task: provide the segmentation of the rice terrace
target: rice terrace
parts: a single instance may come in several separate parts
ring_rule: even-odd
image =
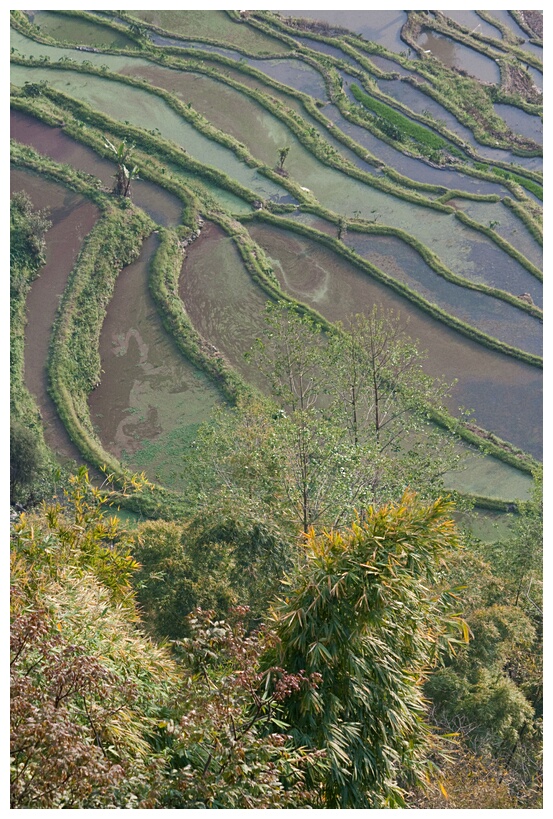
[[[11,315],[11,808],[316,808],[541,808],[542,610],[543,15],[541,11],[16,11],[10,11]]]

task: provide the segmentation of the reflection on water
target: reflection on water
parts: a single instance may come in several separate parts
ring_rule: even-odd
[[[11,138],[31,147],[58,162],[62,162],[100,179],[106,187],[112,187],[115,170],[115,165],[97,155],[93,150],[82,145],[65,134],[61,128],[54,128],[24,113],[12,110],[10,114],[10,122]],[[136,205],[146,211],[154,221],[164,226],[175,226],[181,222],[182,204],[177,198],[162,188],[147,181],[138,179],[132,183],[132,198]]]
[[[363,11],[359,10],[354,11],[342,10],[338,11],[322,10],[283,11],[279,10],[279,14],[285,17],[297,17],[320,21],[329,25],[344,28],[355,34],[360,34],[367,40],[375,41],[383,45],[392,51],[400,52],[406,48],[400,37],[401,29],[407,18],[406,12],[391,10],[386,11],[380,10]]]
[[[462,69],[483,82],[497,84],[500,80],[500,72],[499,67],[495,61],[479,52],[464,45],[450,38],[435,32],[425,31],[419,39],[419,45],[424,49],[431,52],[438,59],[450,68]]]
[[[27,324],[25,330],[24,383],[35,398],[41,413],[46,442],[61,461],[77,461],[80,465],[82,461],[77,448],[70,439],[59,417],[55,406],[48,392],[48,378],[46,369],[51,332],[61,297],[83,241],[99,217],[98,208],[81,196],[51,181],[28,172],[16,170],[11,173],[11,192],[26,191],[36,209],[47,209],[52,226],[46,234],[46,263],[31,286],[27,299]]]
[[[417,251],[396,237],[358,234],[350,230],[345,239],[346,244],[393,278],[406,284],[430,302],[436,304],[450,314],[492,336],[520,349],[540,355],[542,348],[542,327],[541,322],[517,308],[486,294],[459,286],[439,276],[426,264]]]
[[[221,228],[208,222],[202,230],[202,235],[190,248],[183,266],[179,288],[181,298],[196,329],[228,358],[230,362],[249,380],[260,386],[260,375],[255,366],[249,364],[244,358],[244,353],[249,350],[263,328],[263,314],[268,297],[252,281],[233,242]]]
[[[481,18],[476,11],[462,10],[454,11],[448,10],[444,12],[445,16],[453,20],[468,29],[472,32],[476,32],[499,40],[501,36],[499,30],[494,26]]]
[[[371,309],[373,304],[380,304],[401,314],[408,322],[408,332],[429,355],[424,368],[436,378],[447,372],[448,379],[457,378],[449,406],[454,413],[459,406],[473,409],[476,422],[538,457],[541,451],[541,370],[486,349],[446,327],[349,264],[332,251],[318,246],[314,241],[279,228],[254,224],[248,230],[272,259],[274,270],[284,290],[315,308],[332,321],[343,320],[353,313]]]
[[[133,40],[110,27],[79,18],[56,14],[48,11],[34,11],[32,15],[34,24],[40,27],[41,33],[50,36],[59,41],[108,48],[132,47],[136,45]]]
[[[236,157],[231,150],[210,139],[202,134],[170,108],[165,101],[145,91],[98,77],[71,71],[14,66],[12,72],[13,82],[23,85],[25,81],[38,81],[45,79],[53,86],[73,95],[112,117],[145,128],[155,124],[163,136],[181,146],[193,157],[201,162],[223,170],[243,185],[259,193],[263,198],[282,195],[286,192],[278,185],[259,174]]]
[[[148,289],[148,269],[156,247],[156,239],[153,235],[145,243],[139,259],[122,271],[118,278],[101,333],[100,348],[103,374],[100,385],[90,394],[89,403],[92,418],[104,447],[128,464],[131,468],[145,471],[149,478],[177,485],[180,466],[187,444],[199,425],[220,399],[219,393],[202,373],[181,356],[163,327]]]

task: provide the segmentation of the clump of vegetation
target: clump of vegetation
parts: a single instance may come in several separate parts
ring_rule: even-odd
[[[351,90],[353,95],[365,108],[373,112],[375,125],[393,140],[404,142],[411,140],[418,144],[419,149],[432,152],[432,157],[437,158],[440,152],[448,151],[449,147],[448,143],[444,139],[427,128],[413,121],[383,102],[365,93],[357,85],[351,84]]]
[[[10,500],[12,504],[27,505],[41,499],[51,488],[47,477],[51,469],[51,460],[45,444],[38,409],[32,397],[23,384],[23,359],[25,316],[25,302],[31,284],[45,262],[45,234],[51,225],[46,212],[35,210],[28,196],[23,191],[13,194],[10,204],[10,410],[11,414],[10,435]]]
[[[105,137],[105,146],[114,154],[117,165],[117,171],[115,175],[115,181],[113,189],[113,194],[118,197],[126,198],[131,196],[131,183],[138,178],[138,166],[134,165],[133,157],[134,145],[128,145],[125,139],[116,146]]]

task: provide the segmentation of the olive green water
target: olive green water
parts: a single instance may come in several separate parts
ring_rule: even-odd
[[[167,88],[201,112],[218,128],[237,137],[259,161],[274,166],[280,146],[291,145],[286,167],[294,180],[311,189],[323,205],[345,215],[358,215],[401,227],[432,248],[453,271],[480,281],[483,268],[508,269],[512,292],[530,289],[517,283],[528,274],[484,237],[460,224],[454,217],[416,206],[375,190],[325,166],[311,155],[281,121],[245,96],[207,77],[157,68],[143,59],[51,48],[34,43],[14,33],[11,43],[26,53],[47,54],[53,61],[64,57],[108,66],[110,70],[142,76],[154,84]],[[429,372],[459,374],[454,403],[476,408],[476,421],[539,456],[541,426],[539,400],[541,373],[464,340],[382,289],[382,302],[408,312],[421,344],[430,351]],[[183,270],[181,293],[196,327],[251,380],[257,379],[242,358],[260,329],[265,296],[251,281],[231,240],[215,226],[209,224],[189,251]],[[13,67],[16,83],[43,78],[108,114],[149,129],[155,127],[202,162],[220,168],[262,197],[283,195],[287,192],[248,168],[228,150],[201,135],[151,94],[78,73]],[[287,233],[292,250],[277,243],[274,270],[288,291],[332,318],[377,299],[375,285],[357,271],[355,284],[323,247],[299,248]],[[151,478],[160,470],[165,480],[178,481],[176,462],[184,434],[173,415],[174,433],[171,437],[169,414],[160,422],[160,408],[150,412],[148,387],[131,387],[125,413],[115,425],[120,438],[106,448],[119,447],[138,469],[145,465]],[[260,56],[287,50],[281,43],[233,22],[224,12],[178,12],[187,18],[181,33],[188,37],[214,37],[232,47],[243,47]],[[492,459],[480,459],[463,473],[450,478],[458,489],[509,499],[526,496],[530,479]],[[501,220],[506,210],[502,205],[471,204],[457,203],[485,225],[495,217],[501,222],[497,230],[538,264],[540,250],[511,212]],[[239,214],[251,207],[218,186],[181,174],[205,199]],[[135,370],[148,363],[142,360],[144,347],[130,324],[120,354]],[[171,29],[180,18],[172,12],[135,12],[166,28]],[[138,302],[149,296],[142,285],[127,294]],[[240,80],[255,87],[258,82],[229,69]],[[108,317],[117,309],[113,322],[118,322],[120,309],[110,305]],[[110,376],[115,396],[118,376]],[[107,389],[103,408],[109,414]],[[119,380],[125,378],[124,368],[118,368]],[[173,467],[166,455],[173,451]],[[242,38],[252,36],[248,46]]]
[[[260,374],[245,361],[244,355],[264,328],[263,312],[267,299],[250,279],[232,242],[220,228],[212,224],[204,227],[201,238],[192,245],[184,263],[180,283],[180,295],[194,324],[206,338],[210,340],[247,379],[263,387]],[[491,457],[482,457],[460,444],[460,451],[469,453],[460,470],[446,476],[445,484],[447,488],[509,500],[528,497],[532,479],[519,471]],[[349,290],[352,274],[351,266],[332,253],[307,242],[298,261],[298,268],[310,271],[315,277],[323,271],[329,285],[331,276],[336,276],[337,286],[328,294],[330,299],[337,299],[337,290]],[[277,250],[270,240],[277,233],[286,233],[269,228],[255,226],[250,231],[257,241],[268,250]],[[331,317],[344,319],[352,312],[361,308],[341,302],[337,314]],[[290,249],[290,255],[297,258],[298,248],[293,246],[294,240],[289,233],[280,240]],[[275,271],[279,275],[278,260],[272,259]],[[358,286],[357,295],[363,288],[362,283]]]
[[[154,235],[145,244],[139,260],[123,270],[117,281],[101,334],[100,347],[103,374],[100,385],[90,394],[89,403],[91,415],[104,447],[136,470],[144,470],[149,478],[177,488],[180,484],[181,464],[187,445],[196,432],[198,424],[205,420],[214,406],[221,401],[221,396],[205,375],[181,356],[163,327],[148,289],[148,271],[157,243]]]
[[[264,326],[263,314],[268,297],[252,281],[232,240],[216,224],[206,224],[199,239],[189,248],[183,265],[179,287],[180,296],[196,329],[207,339],[250,381],[261,387],[261,378],[257,368],[247,362],[243,356],[251,347]]]
[[[60,41],[65,41],[72,44],[81,44],[91,46],[109,48],[131,47],[135,46],[134,40],[108,26],[104,26],[98,23],[45,11],[35,11],[32,22],[40,28],[41,33]]]
[[[136,10],[128,13],[139,19],[192,40],[205,38],[212,39],[225,43],[231,48],[241,48],[259,55],[279,53],[285,53],[290,49],[279,40],[235,22],[223,11],[154,11]]]
[[[323,206],[347,216],[358,216],[406,230],[434,251],[455,273],[481,281],[476,259],[483,254],[500,266],[518,269],[522,280],[529,275],[485,236],[463,225],[451,214],[440,213],[384,193],[323,164],[304,148],[289,130],[276,118],[238,92],[202,77],[208,100],[215,93],[214,101],[203,104],[214,122],[220,121],[222,130],[229,126],[229,111],[241,111],[237,121],[244,119],[244,125],[232,125],[239,137],[255,156],[270,166],[276,164],[279,149],[283,144],[291,146],[285,167],[296,182],[312,191]],[[63,72],[53,69],[13,67],[13,81],[22,84],[26,79],[45,80],[112,116],[148,128],[154,123],[163,136],[176,142],[197,159],[222,170],[263,197],[284,195],[285,191],[238,161],[232,152],[200,134],[159,99],[137,88],[118,88],[117,83],[72,72]],[[143,60],[103,54],[102,61],[110,70],[153,77],[185,95],[195,93],[186,89],[186,80],[177,72],[155,67]],[[51,59],[59,59],[60,53],[82,62],[83,54],[77,51],[58,49],[38,45],[20,35],[12,40],[23,53],[48,54]],[[494,217],[485,217],[485,225]],[[526,230],[520,225],[519,235]]]
[[[109,190],[113,184],[115,164],[101,158],[91,149],[78,143],[65,134],[62,129],[49,126],[36,119],[18,111],[10,111],[10,129],[11,137],[58,162],[63,162],[77,169],[100,179]],[[132,188],[132,196],[134,203],[143,209],[159,224],[166,226],[174,226],[180,223],[182,214],[182,202],[165,190],[145,180],[138,179],[134,182]]]

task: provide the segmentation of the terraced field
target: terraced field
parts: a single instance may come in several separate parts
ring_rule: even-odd
[[[58,455],[108,469],[121,478],[130,470],[143,470],[154,484],[150,502],[160,505],[182,492],[181,458],[196,429],[216,405],[232,403],[247,384],[264,386],[244,356],[261,330],[266,300],[285,299],[332,323],[376,304],[398,311],[426,356],[427,373],[456,380],[446,418],[467,458],[465,469],[447,476],[447,485],[476,499],[481,508],[505,510],[530,492],[532,467],[542,456],[542,248],[541,41],[524,34],[509,14],[429,12],[60,12],[11,12],[11,105],[13,190],[26,190],[36,207],[49,206],[48,263],[28,296],[24,379],[42,415],[47,442]],[[112,148],[131,143],[139,174],[125,207],[116,206],[111,191],[116,165]],[[134,237],[131,248],[120,247],[121,229]]]

